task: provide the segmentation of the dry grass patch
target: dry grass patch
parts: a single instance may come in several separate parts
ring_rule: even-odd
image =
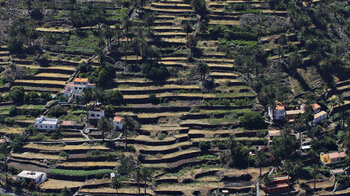
[[[39,77],[48,77],[63,78],[68,78],[71,76],[67,74],[52,73],[40,73],[34,76]]]
[[[36,31],[45,32],[55,32],[62,33],[66,33],[70,32],[70,30],[66,28],[45,28],[39,27],[41,28],[36,28]]]
[[[74,181],[59,180],[51,179],[47,179],[49,180],[40,185],[40,188],[43,189],[63,189],[64,187],[71,188],[79,187],[85,184],[84,182]]]
[[[85,193],[98,194],[102,194],[104,193],[109,194],[113,193],[117,194],[116,189],[105,187],[107,188],[100,188],[84,189],[80,189],[79,192]],[[122,188],[118,189],[118,193],[121,194],[125,195],[126,194],[138,194],[138,188],[136,187],[132,187],[134,188]],[[154,192],[150,189],[147,188],[146,193],[149,194],[154,195]],[[142,188],[141,193],[144,193],[144,188]]]
[[[106,147],[101,145],[96,146],[84,145],[67,145],[63,147],[63,150],[107,150],[110,149]]]
[[[31,143],[24,145],[23,148],[32,149],[42,150],[49,151],[61,151],[63,150],[63,146],[59,145],[41,145],[33,143]]]
[[[192,142],[182,142],[180,143],[173,144],[171,145],[155,146],[139,145],[133,145],[139,150],[155,150],[159,151],[171,149],[176,148],[182,147],[183,146],[192,145]]]
[[[12,153],[11,156],[21,158],[40,159],[44,159],[59,160],[65,160],[66,158],[56,155],[54,155],[38,153],[25,152],[20,154],[16,153]]]
[[[23,128],[7,127],[3,127],[5,128],[0,128],[0,133],[9,134],[20,134],[22,133],[24,129]]]
[[[60,81],[44,80],[15,80],[15,82],[24,83],[40,84],[53,84],[64,85],[67,83],[64,81]]]

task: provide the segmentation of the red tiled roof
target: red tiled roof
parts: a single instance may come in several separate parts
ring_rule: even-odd
[[[332,152],[334,153],[329,153],[328,155],[330,159],[341,158],[342,158],[346,157],[346,153],[344,152]]]
[[[88,78],[76,78],[75,77],[74,82],[85,82],[83,83],[88,82]]]
[[[275,109],[278,110],[284,110],[285,108],[285,106],[283,105],[284,104],[278,101],[275,101],[276,106]]]
[[[313,110],[317,110],[318,109],[322,107],[318,104],[311,104],[311,106]]]
[[[268,133],[269,136],[280,136],[281,135],[281,131],[279,130],[269,130]]]
[[[63,121],[59,124],[61,124],[61,126],[72,126],[73,125],[73,121]]]
[[[114,119],[114,121],[121,122],[123,119],[123,117],[117,116],[115,116]]]

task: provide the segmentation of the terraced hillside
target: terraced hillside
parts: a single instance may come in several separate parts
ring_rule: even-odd
[[[3,100],[0,107],[0,134],[6,142],[13,142],[5,160],[11,168],[12,180],[21,169],[48,173],[48,180],[35,188],[39,193],[55,193],[104,195],[205,195],[226,192],[245,195],[263,193],[256,184],[261,178],[260,174],[267,174],[272,166],[280,167],[280,173],[290,175],[274,156],[264,157],[267,161],[263,163],[257,161],[257,148],[267,145],[267,130],[276,128],[265,123],[263,106],[271,105],[277,99],[284,101],[303,95],[305,91],[324,88],[319,94],[327,92],[325,77],[317,67],[309,65],[314,62],[316,55],[310,52],[311,44],[296,33],[287,10],[272,6],[271,1],[239,0],[216,1],[159,0],[145,3],[104,1],[90,2],[63,2],[42,4],[47,10],[42,20],[34,22],[33,29],[41,39],[36,40],[39,48],[35,54],[25,51],[26,55],[17,54],[4,45],[0,47],[0,67],[4,67],[8,77],[7,86],[0,84]],[[122,131],[104,130],[101,122],[95,126],[88,125],[87,114],[93,102],[101,102],[109,121],[115,116],[124,116],[124,122],[130,117],[135,120],[135,127],[129,126]],[[97,88],[84,91],[84,95],[76,99],[74,104],[57,104],[62,98],[60,93],[68,82],[77,77],[88,78],[90,83],[96,83]],[[91,129],[72,128],[61,128],[55,131],[41,131],[30,128],[36,117],[46,115],[62,121],[74,120]],[[294,182],[290,187],[294,194],[310,191],[313,179],[309,176],[302,179],[305,187]],[[346,100],[348,81],[339,79],[336,90],[329,88],[330,95],[343,93]],[[316,182],[320,188],[314,191],[327,192],[332,188],[331,179],[324,176]],[[14,101],[18,87],[23,87],[28,100]],[[33,188],[21,184],[24,192],[33,193]],[[22,48],[30,48],[31,43],[24,43]],[[297,106],[297,101],[288,101]],[[310,171],[308,166],[301,169]]]

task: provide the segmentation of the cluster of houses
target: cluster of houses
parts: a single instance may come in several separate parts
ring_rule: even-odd
[[[303,114],[306,112],[306,105],[302,104],[299,108],[291,110],[286,110],[286,106],[282,103],[278,101],[275,102],[275,107],[273,108],[269,107],[268,110],[268,114],[271,119],[275,121],[278,121],[288,119],[289,122],[293,122],[295,117],[298,115]],[[319,104],[315,103],[310,105],[314,113],[314,118],[312,122],[314,125],[319,123],[322,121],[327,119],[327,112],[323,111],[321,111],[321,107]]]
[[[34,126],[39,130],[55,130],[59,128],[65,128],[80,129],[84,128],[84,125],[75,121],[59,121],[58,119],[48,118],[45,116],[41,116],[35,120],[35,122]],[[94,105],[88,112],[88,117],[89,123],[93,125],[97,125],[98,121],[99,120],[103,117],[105,116],[104,109],[103,109],[98,105]],[[119,130],[123,129],[123,125],[122,120],[123,122],[123,117],[119,116],[115,116],[113,119],[113,125],[114,129],[119,129]]]

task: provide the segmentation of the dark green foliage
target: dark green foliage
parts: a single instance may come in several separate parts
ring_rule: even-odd
[[[282,135],[277,137],[274,137],[273,140],[273,144],[271,150],[272,155],[275,157],[276,163],[279,163],[276,161],[280,160],[283,160],[291,158],[299,147],[299,142],[297,141],[295,136],[290,134],[290,131],[287,127],[286,129],[282,131]]]
[[[241,120],[243,126],[248,129],[259,129],[267,127],[261,114],[262,113],[256,112],[248,112],[250,113],[246,113],[240,118],[240,122]]]
[[[103,96],[103,103],[106,104],[114,105],[115,106],[122,105],[124,101],[123,98],[123,96],[121,92],[117,90],[107,90],[109,91],[104,91]]]
[[[159,81],[166,80],[169,76],[170,75],[168,70],[166,66],[162,64],[160,64],[156,62],[147,62],[143,64],[141,68],[142,72],[146,78],[156,81]]]
[[[51,98],[51,94],[47,92],[43,92],[40,94],[40,98],[44,101],[49,101]]]
[[[63,115],[67,115],[67,110],[63,107],[59,105],[58,105],[51,107],[48,112],[48,114],[47,112],[48,116],[55,117],[57,118],[63,116]]]
[[[211,146],[209,141],[201,141],[199,144],[199,148],[203,151],[208,151],[209,150]]]
[[[16,104],[20,104],[23,103],[24,97],[24,88],[22,87],[14,87],[14,88],[10,90],[9,95],[10,99]]]
[[[133,157],[131,156],[126,156],[122,155],[120,159],[121,163],[119,167],[118,168],[119,173],[122,175],[128,175],[132,173],[134,170],[135,172],[136,163]]]
[[[99,23],[104,22],[106,15],[105,11],[100,8],[95,6],[92,4],[74,4],[73,8],[70,12],[69,17],[70,21],[74,27],[91,26],[95,25]]]
[[[64,196],[68,196],[72,195],[72,192],[69,188],[65,187],[61,190],[61,195]]]
[[[34,101],[39,98],[38,92],[37,94],[35,91],[31,91],[31,92],[25,94],[24,97],[24,101],[26,102],[30,101]]]
[[[16,135],[11,144],[11,148],[15,151],[21,148],[22,147],[22,143],[25,141],[25,137],[22,135]]]
[[[105,87],[112,82],[115,77],[115,71],[113,66],[111,65],[106,65],[104,66],[100,66],[96,71],[97,74],[98,72],[97,80],[97,84],[102,87]]]
[[[311,143],[312,149],[318,153],[323,152],[333,151],[337,151],[338,149],[338,147],[335,139],[334,139],[330,137],[327,136],[323,137],[318,138],[320,139],[315,139],[311,141]]]
[[[17,107],[15,106],[11,106],[11,107],[9,111],[9,115],[12,116],[16,116],[17,114]]]
[[[153,93],[149,94],[149,101],[153,104],[159,104],[160,103],[160,99],[156,97],[157,96]]]

